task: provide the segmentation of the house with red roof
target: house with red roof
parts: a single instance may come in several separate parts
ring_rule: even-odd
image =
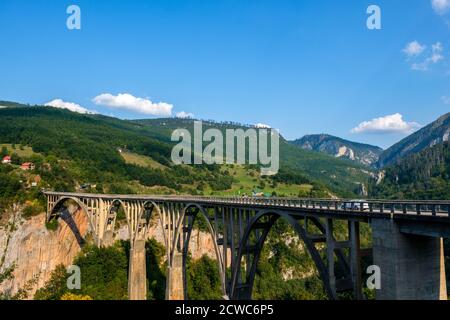
[[[26,162],[21,165],[21,169],[25,171],[33,170],[35,169],[35,165],[31,162]]]
[[[2,163],[5,164],[11,164],[11,157],[9,156],[5,156],[4,158],[3,156]]]

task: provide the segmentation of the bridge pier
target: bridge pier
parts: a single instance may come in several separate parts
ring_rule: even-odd
[[[145,244],[145,240],[135,240],[133,245],[131,241],[128,284],[129,300],[147,300],[147,290],[146,267]]]
[[[443,242],[442,238],[405,234],[400,231],[400,227],[398,223],[391,219],[372,219],[373,237],[373,252],[374,264],[380,267],[381,275],[381,289],[376,291],[376,298],[379,300],[447,300],[447,296],[445,272],[443,248]]]
[[[114,244],[114,234],[112,230],[108,230],[104,232],[103,238],[101,241],[101,245],[105,247],[108,247]]]
[[[173,256],[172,265],[167,268],[166,287],[166,300],[186,300],[186,291],[184,277],[184,258],[182,253],[175,251]]]

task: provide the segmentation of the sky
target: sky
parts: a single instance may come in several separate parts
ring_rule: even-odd
[[[314,0],[150,0],[70,0],[0,0],[0,100],[67,108],[79,112],[94,112],[127,119],[173,116],[238,122],[246,124],[266,124],[278,129],[285,138],[294,139],[306,134],[327,133],[351,140],[387,147],[450,110],[450,0],[354,0],[348,1]],[[367,26],[369,4],[380,8],[381,29],[370,30]],[[80,29],[69,29],[79,21],[67,8],[75,4],[80,10]]]

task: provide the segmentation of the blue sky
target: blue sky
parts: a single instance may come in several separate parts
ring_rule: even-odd
[[[55,104],[72,103],[87,109],[123,118],[150,118],[150,113],[175,115],[180,112],[193,113],[196,118],[235,121],[251,124],[262,123],[278,128],[285,137],[292,139],[311,133],[328,133],[356,141],[365,142],[387,147],[421,125],[429,123],[450,110],[450,0],[374,0],[370,1],[232,0],[187,1],[163,0],[142,1],[138,0],[71,0],[1,0],[0,7],[0,100],[10,100],[40,105],[58,99]],[[366,9],[371,3],[381,7],[382,30],[368,30]],[[74,4],[81,8],[81,30],[67,30],[67,7]]]

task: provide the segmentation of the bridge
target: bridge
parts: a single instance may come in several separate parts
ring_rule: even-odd
[[[352,290],[354,299],[364,299],[361,262],[360,225],[364,223],[369,225],[372,233],[372,248],[373,264],[380,268],[381,288],[375,292],[378,299],[447,299],[443,245],[443,238],[450,238],[450,201],[409,201],[375,200],[361,202],[342,199],[303,199],[281,198],[119,195],[77,193],[45,192],[47,199],[47,221],[58,219],[70,203],[78,206],[87,216],[97,246],[110,246],[113,242],[114,230],[119,210],[124,209],[131,245],[128,284],[129,298],[133,300],[146,300],[146,271],[145,244],[147,232],[151,222],[156,220],[162,227],[167,257],[166,299],[182,300],[187,298],[185,268],[190,239],[195,221],[201,217],[205,219],[208,232],[212,239],[220,276],[222,293],[225,299],[251,299],[259,259],[268,234],[277,220],[282,219],[294,228],[314,262],[329,299],[337,299],[339,292]],[[345,239],[336,237],[336,223],[345,224]],[[226,272],[229,265],[232,272]]]

